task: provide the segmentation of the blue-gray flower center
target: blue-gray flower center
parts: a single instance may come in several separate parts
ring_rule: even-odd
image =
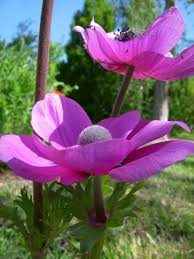
[[[130,40],[141,35],[141,33],[142,35],[144,31],[140,29],[136,28],[128,28],[126,29],[121,30],[123,31],[119,31],[115,32],[115,39],[121,41],[125,41]]]
[[[78,142],[80,145],[84,145],[97,142],[108,140],[112,139],[112,137],[109,131],[105,128],[101,126],[97,125],[93,125],[86,128],[80,133]]]

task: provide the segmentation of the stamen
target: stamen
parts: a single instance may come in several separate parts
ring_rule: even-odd
[[[125,41],[130,40],[141,35],[144,31],[140,29],[134,28],[129,28],[121,30],[121,32],[118,31],[115,37],[115,39],[121,41]]]
[[[80,133],[78,142],[80,145],[84,145],[97,142],[108,140],[112,139],[112,137],[109,131],[105,128],[99,125],[94,125],[86,128]]]

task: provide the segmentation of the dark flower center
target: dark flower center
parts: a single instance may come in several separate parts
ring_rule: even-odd
[[[80,145],[84,145],[88,144],[112,139],[112,137],[109,131],[105,128],[101,126],[97,125],[93,125],[86,128],[80,133],[78,142]]]
[[[115,39],[121,41],[125,41],[130,40],[141,35],[141,33],[142,35],[144,31],[140,29],[134,28],[126,28],[128,29],[124,29],[121,31],[118,30],[118,31],[113,34],[117,35],[115,37]]]

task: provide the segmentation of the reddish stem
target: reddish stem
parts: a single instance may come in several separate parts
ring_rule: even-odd
[[[129,85],[134,71],[134,67],[133,66],[129,66],[124,77],[122,82],[121,85],[120,89],[118,93],[114,104],[113,107],[111,114],[111,117],[114,117],[118,115],[120,111],[123,101]]]
[[[46,92],[47,75],[48,71],[49,54],[50,38],[51,26],[52,16],[54,4],[54,0],[43,0],[42,10],[41,17],[39,35],[38,55],[37,64],[36,80],[35,97],[35,103],[40,100],[44,99]],[[34,209],[34,213],[33,217],[34,221],[34,227],[38,229],[40,231],[42,231],[43,225],[43,200],[42,191],[43,189],[42,184],[34,182],[33,185],[33,191]]]

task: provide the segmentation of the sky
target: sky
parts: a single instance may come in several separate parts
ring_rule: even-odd
[[[38,33],[39,29],[39,25],[41,13],[42,0],[0,0],[0,38],[6,38],[8,41],[12,39],[16,33],[18,23],[23,21],[28,20],[32,22],[31,26],[32,32]],[[68,41],[70,32],[70,25],[74,14],[78,9],[82,9],[84,0],[56,0],[55,3],[53,16],[52,27],[52,32],[51,37],[52,41],[65,43]]]
[[[12,39],[16,33],[18,23],[27,20],[32,21],[31,28],[34,33],[38,33],[41,11],[42,0],[0,0],[0,37],[8,40],[8,41]],[[54,15],[53,14],[52,30],[51,39],[55,42],[59,42],[63,44],[67,43],[70,33],[70,25],[74,14],[77,10],[81,10],[83,8],[84,0],[55,0]],[[178,2],[178,6],[182,13],[185,19],[186,23],[187,35],[194,41],[194,4],[190,5],[189,12],[191,13],[186,12],[184,6],[180,0],[176,2]]]

